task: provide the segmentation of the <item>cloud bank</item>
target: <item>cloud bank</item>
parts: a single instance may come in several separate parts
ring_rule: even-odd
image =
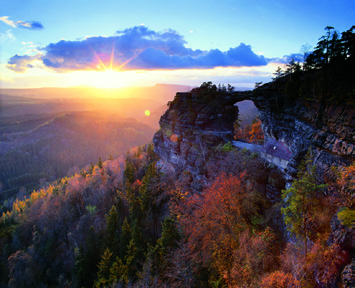
[[[15,22],[11,20],[10,20],[8,16],[2,16],[1,18],[0,16],[0,21],[1,21],[10,26],[14,28],[20,28],[32,30],[39,30],[44,28],[44,27],[40,22],[36,21],[19,21]]]
[[[209,69],[217,67],[263,66],[268,64],[265,57],[261,55],[257,55],[252,51],[251,46],[242,43],[238,46],[225,51],[214,49],[208,51],[198,50],[194,50],[185,46],[186,42],[182,35],[171,29],[161,32],[156,32],[144,26],[137,26],[135,27],[116,32],[115,36],[105,37],[97,36],[75,41],[70,41],[62,40],[56,43],[52,43],[41,49],[41,54],[34,56],[24,56],[16,55],[10,58],[7,68],[17,72],[24,72],[32,66],[31,61],[40,61],[43,68],[59,72],[82,71],[89,70],[100,71],[109,69],[125,71],[130,70],[165,70],[192,69]]]

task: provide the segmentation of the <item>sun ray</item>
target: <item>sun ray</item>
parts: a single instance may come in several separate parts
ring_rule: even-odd
[[[97,54],[93,48],[91,48],[93,53],[94,53],[94,55],[99,62],[102,66],[104,70],[105,71],[107,71],[108,70],[106,66],[99,56]]]
[[[113,70],[114,56],[115,51],[114,46],[115,43],[113,43],[112,46],[112,48],[110,60],[110,66],[109,70],[111,71]]]

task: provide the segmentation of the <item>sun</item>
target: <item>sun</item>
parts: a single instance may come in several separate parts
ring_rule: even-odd
[[[120,88],[125,86],[128,81],[126,73],[124,72],[109,70],[103,71],[81,71],[73,72],[71,76],[71,80],[78,85],[86,85],[97,88],[107,88],[105,89]]]
[[[122,86],[122,84],[120,80],[120,73],[116,71],[111,70],[107,70],[102,72],[97,72],[95,83],[94,86],[100,88],[117,88]]]

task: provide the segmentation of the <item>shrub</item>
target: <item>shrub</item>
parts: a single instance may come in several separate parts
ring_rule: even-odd
[[[354,218],[355,220],[355,211],[346,207],[344,208],[343,208],[337,213],[338,217],[341,222],[341,224],[345,226],[350,229],[352,226],[352,222]]]
[[[235,149],[234,148],[234,147],[232,143],[231,142],[227,142],[227,143],[223,145],[222,150],[224,152],[229,152]]]

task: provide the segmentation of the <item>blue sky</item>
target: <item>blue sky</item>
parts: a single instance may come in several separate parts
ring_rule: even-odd
[[[283,57],[295,53],[299,53],[302,45],[308,44],[315,46],[319,37],[324,34],[324,27],[330,25],[340,32],[347,30],[355,23],[355,0],[310,0],[306,1],[272,0],[212,0],[198,1],[194,0],[164,1],[157,0],[145,1],[132,0],[128,1],[50,0],[0,0],[0,87],[22,88],[27,87],[91,85],[104,87],[146,85],[161,83],[196,85],[209,80],[219,83],[231,83],[237,86],[250,86],[259,81],[267,82],[278,66],[282,65]]]

